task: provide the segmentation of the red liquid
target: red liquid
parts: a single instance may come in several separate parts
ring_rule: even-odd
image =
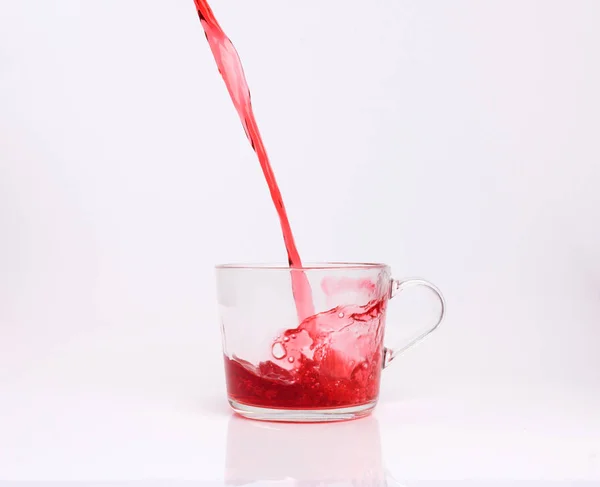
[[[225,365],[229,397],[243,404],[273,408],[317,409],[356,406],[377,400],[383,352],[383,335],[386,299],[371,302],[365,306],[354,306],[338,307],[308,318],[297,328],[286,331],[274,341],[272,352],[273,360],[262,362],[257,366],[236,358],[232,359],[225,357]]]
[[[232,43],[222,30],[206,0],[194,0],[203,29],[218,67],[251,145],[257,155],[279,218],[291,270],[292,286],[300,327],[286,331],[274,341],[271,353],[273,358],[256,366],[244,360],[225,357],[228,391],[231,398],[243,404],[273,408],[331,408],[361,405],[377,400],[383,353],[383,334],[386,299],[374,300],[364,306],[352,306],[340,307],[315,315],[310,285],[302,268],[302,264],[294,239],[281,194],[278,186],[252,110],[250,93],[239,57]]]
[[[203,29],[216,62],[247,136],[258,158],[279,218],[287,253],[290,267],[301,269],[302,263],[295,242],[283,200],[270,163],[252,108],[250,92],[245,77],[242,65],[236,50],[232,43],[221,28],[206,0],[194,0]],[[299,322],[314,314],[310,285],[304,273],[300,271],[291,271],[292,287],[298,314]]]

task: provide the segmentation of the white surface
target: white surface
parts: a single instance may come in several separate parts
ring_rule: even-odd
[[[71,387],[36,388],[36,393],[13,390],[0,407],[0,426],[2,433],[0,452],[0,471],[5,480],[45,480],[112,481],[161,479],[248,483],[261,480],[280,481],[291,479],[310,481],[337,481],[349,486],[351,481],[371,480],[357,485],[379,485],[373,480],[389,478],[403,485],[420,485],[425,481],[448,485],[453,480],[553,481],[594,480],[600,484],[600,397],[576,392],[539,391],[534,388],[524,391],[479,390],[477,395],[462,394],[461,399],[413,394],[403,399],[392,399],[390,392],[393,377],[385,373],[383,398],[373,418],[332,425],[282,425],[252,422],[231,416],[225,407],[223,398],[199,397],[195,399],[184,393],[177,394],[167,381],[144,392],[113,388],[109,390],[95,385],[75,390]],[[117,375],[122,364],[113,362],[111,372]],[[74,377],[72,372],[62,370],[61,377]]]
[[[242,54],[257,113],[285,198],[302,255],[308,260],[367,260],[389,262],[400,277],[418,274],[432,280],[444,291],[450,310],[443,328],[385,373],[384,399],[378,413],[384,463],[398,479],[473,478],[598,478],[600,342],[600,165],[600,42],[598,1],[489,1],[369,2],[332,0],[299,2],[214,0],[214,10]],[[191,1],[0,0],[0,479],[216,478],[223,475],[228,417],[209,409],[224,396],[212,266],[219,261],[284,261],[283,247],[265,184],[211,58]]]

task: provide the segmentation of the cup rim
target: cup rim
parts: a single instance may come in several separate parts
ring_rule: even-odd
[[[291,269],[307,271],[316,270],[356,270],[379,269],[388,268],[388,264],[367,262],[309,262],[303,263],[302,267],[292,267],[287,263],[227,263],[214,265],[216,270],[259,270],[282,271],[288,271]]]

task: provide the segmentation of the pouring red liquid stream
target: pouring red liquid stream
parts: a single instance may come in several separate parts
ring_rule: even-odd
[[[195,0],[197,11],[208,42],[218,67],[251,145],[257,155],[275,207],[278,214],[288,257],[288,261],[291,268],[302,269],[302,264],[289,221],[281,193],[273,171],[253,112],[250,93],[241,62],[234,46],[221,28],[210,7],[205,0]],[[300,321],[314,314],[310,285],[304,273],[300,271],[291,270],[292,288]]]
[[[304,272],[281,194],[253,113],[250,93],[239,56],[233,44],[221,28],[206,0],[194,0],[199,17],[212,53],[247,136],[258,158],[279,218],[291,270],[292,289],[300,325],[295,329],[285,331],[273,344],[271,354],[274,359],[254,365],[241,359],[225,357],[228,390],[230,397],[244,404],[274,408],[330,408],[368,403],[377,399],[382,358],[382,340],[385,300],[373,301],[364,306],[337,308],[315,315],[310,285]]]

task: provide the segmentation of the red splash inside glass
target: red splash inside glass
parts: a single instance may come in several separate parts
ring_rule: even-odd
[[[370,414],[378,400],[381,371],[400,353],[436,329],[444,316],[444,300],[438,289],[431,283],[418,279],[400,281],[392,278],[389,266],[382,264],[348,263],[316,263],[295,269],[285,265],[243,265],[233,264],[217,266],[217,285],[228,396],[229,402],[234,411],[247,418],[276,421],[311,422],[355,419]],[[389,299],[402,290],[416,286],[432,292],[438,303],[435,318],[404,344],[393,349],[384,346],[387,307]],[[310,286],[315,313],[298,323],[297,303],[291,288],[295,273],[302,273]]]

